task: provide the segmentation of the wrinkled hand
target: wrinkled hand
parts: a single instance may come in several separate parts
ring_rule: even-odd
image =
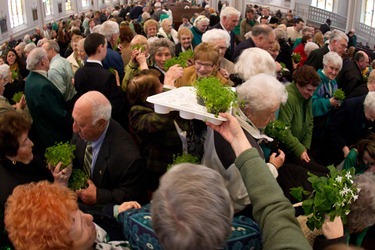
[[[92,205],[97,203],[96,196],[97,187],[95,185],[91,180],[88,180],[87,182],[89,186],[85,189],[80,190],[76,190],[76,192],[78,196],[82,201],[85,204]]]
[[[148,69],[147,62],[147,60],[146,53],[142,52],[138,51],[140,52],[136,55],[136,60],[139,65],[140,65],[141,69]]]
[[[247,149],[251,148],[251,146],[244,133],[238,121],[235,117],[228,113],[220,113],[219,115],[222,117],[227,119],[227,121],[225,121],[221,124],[219,125],[215,125],[208,122],[206,124],[213,129],[222,135],[226,141],[227,140],[230,143],[236,155],[237,156]]]
[[[343,155],[344,153],[344,158],[346,158],[350,151],[349,147],[345,146],[342,148]]]
[[[338,100],[332,97],[332,98],[329,99],[330,103],[331,106],[336,108],[340,106],[341,102]]]
[[[271,154],[270,157],[269,162],[275,166],[277,170],[278,169],[284,164],[285,158],[285,154],[282,150],[278,149],[279,156],[275,156],[278,154],[275,153]]]
[[[19,102],[16,103],[15,106],[17,110],[23,110],[26,106],[26,102],[25,95],[22,95],[22,96]]]
[[[173,66],[169,68],[165,75],[164,84],[165,85],[167,86],[174,87],[174,83],[177,79],[181,77],[183,73],[183,69],[181,66],[177,65],[173,65]]]
[[[305,161],[303,162],[309,163],[310,162],[310,158],[306,150],[300,155],[300,160]]]
[[[118,211],[120,213],[124,211],[126,211],[130,209],[134,208],[138,209],[142,207],[141,206],[138,202],[134,201],[129,201],[131,202],[124,202],[119,206]]]
[[[227,79],[229,79],[229,75],[228,71],[222,68],[220,68],[219,71],[223,76],[224,77]]]
[[[327,214],[325,217],[325,222],[324,222],[322,227],[322,231],[324,235],[327,239],[335,239],[343,236],[344,234],[343,224],[340,216],[335,217],[334,221],[330,221],[329,217]]]
[[[68,182],[72,172],[72,165],[67,166],[67,167],[60,171],[62,164],[60,161],[55,167],[49,164],[48,163],[48,168],[49,168],[54,178],[54,182],[60,184],[64,186],[68,186]]]

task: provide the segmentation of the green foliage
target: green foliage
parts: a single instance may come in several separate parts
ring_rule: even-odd
[[[298,53],[292,53],[291,58],[292,56],[292,59],[295,63],[299,63],[301,60],[301,55]]]
[[[203,99],[206,108],[208,112],[216,115],[217,117],[220,112],[226,112],[230,107],[231,103],[236,102],[236,93],[232,91],[229,86],[223,86],[219,79],[215,77],[209,77],[205,78],[202,78],[196,81],[194,85],[197,91],[197,96]]]
[[[134,49],[139,50],[141,51],[139,52],[144,52],[145,50],[145,46],[141,44],[138,44],[131,46],[131,50],[136,50]]]
[[[345,93],[341,88],[338,88],[338,90],[337,88],[333,94],[333,97],[337,100],[342,101],[346,98]]]
[[[89,178],[84,172],[83,170],[79,169],[73,169],[72,173],[69,179],[68,187],[72,189],[73,190],[77,190],[84,189],[88,187],[87,181]]]
[[[113,74],[116,75],[115,69],[112,67],[111,66],[108,70]]]
[[[178,57],[172,57],[172,58],[165,61],[164,67],[167,72],[169,68],[177,64],[184,68],[188,66],[188,63],[187,63],[192,57],[193,59],[193,52],[192,50],[188,50],[184,52],[181,52]]]
[[[198,157],[196,157],[190,154],[184,153],[183,154],[178,156],[174,156],[173,163],[168,165],[168,170],[174,165],[182,163],[187,163],[198,164],[199,162],[199,161]]]
[[[12,96],[12,100],[16,103],[18,103],[21,99],[23,94],[24,94],[21,90],[20,92],[15,93],[13,97]]]
[[[346,218],[350,211],[350,204],[357,199],[360,189],[353,185],[353,180],[355,169],[353,168],[346,170],[339,171],[332,165],[327,167],[330,170],[330,174],[326,177],[319,177],[313,174],[309,173],[308,181],[312,184],[313,189],[312,193],[305,191],[302,187],[292,188],[290,192],[297,200],[301,201],[304,195],[310,195],[308,199],[304,200],[302,205],[305,215],[308,216],[307,226],[313,231],[315,229],[321,229],[325,219],[325,215],[329,215],[331,221],[333,221],[336,216],[340,216],[344,224],[346,223]]]
[[[60,161],[62,162],[62,166],[60,167],[60,171],[61,170],[70,165],[75,156],[74,157],[74,152],[76,148],[75,145],[72,145],[68,142],[64,143],[60,142],[48,148],[47,148],[44,156],[46,157],[47,163],[53,165],[51,166],[56,166]]]
[[[277,120],[271,122],[266,126],[265,130],[265,134],[271,137],[280,141],[280,142],[284,142],[285,138],[286,138],[287,132],[288,127],[286,126],[284,122]]]
[[[11,70],[11,76],[13,80],[18,79],[19,76],[17,71],[13,70]]]

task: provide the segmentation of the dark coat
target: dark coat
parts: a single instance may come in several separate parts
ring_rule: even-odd
[[[102,63],[104,68],[107,69],[114,68],[118,72],[120,79],[120,81],[121,83],[124,76],[124,64],[121,56],[118,52],[113,50],[111,44],[109,43],[107,43],[107,54],[105,58],[103,59]]]
[[[309,65],[315,68],[316,70],[324,68],[323,67],[323,56],[327,53],[329,52],[328,44],[325,44],[324,46],[311,52],[308,57],[306,62],[305,65]]]
[[[93,90],[101,92],[110,102],[112,106],[112,118],[119,122],[122,126],[126,127],[128,123],[127,122],[127,116],[126,114],[129,108],[127,103],[125,94],[122,90],[116,83],[115,75],[108,70],[104,69],[100,64],[92,62],[86,62],[82,68],[78,69],[74,77],[75,87],[77,91],[77,96],[79,97],[89,91],[93,91]]]
[[[44,154],[45,148],[52,146],[57,142],[64,142],[69,141],[72,135],[72,122],[71,115],[67,110],[66,103],[62,94],[49,79],[38,73],[34,72],[31,72],[27,78],[25,86],[25,93],[29,110],[33,121],[31,133],[31,137],[34,141],[36,151],[40,154]]]
[[[232,61],[235,62],[236,62],[238,58],[241,54],[243,50],[254,47],[257,47],[252,39],[253,38],[250,38],[243,41],[237,45],[234,52],[232,56]]]
[[[145,164],[138,149],[134,143],[130,135],[115,121],[111,119],[105,136],[97,157],[91,178],[97,189],[97,195],[96,199],[98,204],[104,204],[109,203],[120,204],[125,201],[132,201],[145,202],[146,198],[145,192],[146,188],[145,177]],[[72,140],[72,144],[76,145],[75,158],[72,164],[74,168],[82,169],[83,166],[86,143],[78,134],[74,134]]]
[[[227,50],[224,56],[227,59],[231,61],[232,61],[232,57],[235,50],[235,33],[232,31],[230,31],[230,46]],[[222,26],[220,22],[215,25],[212,26],[208,29],[220,29],[225,30]]]
[[[344,64],[342,69],[339,73],[337,77],[337,81],[338,87],[343,89],[345,93],[345,96],[349,96],[354,89],[365,83],[360,69],[359,68],[357,64],[354,60],[349,60],[351,61],[348,61]]]
[[[325,23],[320,26],[320,30],[322,33],[323,34],[324,34],[328,31],[330,31],[330,26],[326,23]]]

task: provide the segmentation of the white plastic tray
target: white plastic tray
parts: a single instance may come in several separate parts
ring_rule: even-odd
[[[172,90],[148,97],[147,101],[154,104],[154,109],[156,113],[165,114],[169,113],[171,111],[178,110],[181,117],[188,120],[192,119],[196,119],[209,122],[216,125],[220,125],[222,122],[228,120],[219,116],[215,117],[215,115],[207,112],[205,107],[197,103],[196,92],[195,87],[181,87]]]

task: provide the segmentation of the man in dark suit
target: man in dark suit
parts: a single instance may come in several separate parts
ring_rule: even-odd
[[[252,32],[251,37],[242,42],[237,45],[233,54],[232,59],[233,57],[233,62],[237,62],[236,61],[241,54],[243,50],[253,47],[257,47],[266,50],[266,51],[274,44],[276,36],[272,28],[267,24],[258,24],[260,25],[256,25],[252,28]]]
[[[73,127],[74,134],[71,142],[76,146],[75,159],[72,167],[82,169],[90,175],[89,186],[85,189],[76,192],[84,204],[91,205],[97,204],[102,205],[110,203],[119,204],[125,201],[137,201],[141,203],[145,202],[146,197],[145,192],[146,188],[145,179],[146,174],[144,171],[145,167],[144,162],[137,147],[128,133],[115,121],[111,119],[111,106],[109,101],[104,95],[97,91],[90,91],[80,97],[75,104],[72,115],[74,120]],[[87,146],[91,144],[90,160],[87,159]]]
[[[104,69],[101,62],[106,57],[107,51],[107,41],[103,35],[96,33],[92,33],[87,36],[84,43],[84,48],[88,56],[87,61],[83,67],[77,70],[74,79],[78,97],[89,91],[94,90],[101,92],[110,102],[112,106],[112,117],[125,128],[127,128],[128,121],[127,120],[127,114],[128,106],[126,100],[125,94],[120,87],[120,82],[117,83],[115,75],[108,70]]]
[[[345,93],[345,96],[349,96],[353,91],[356,88],[365,83],[362,73],[363,70],[369,66],[369,58],[366,53],[362,51],[358,51],[355,55],[353,59],[345,63],[342,69],[337,77],[337,81],[338,87],[343,89]]]
[[[328,19],[326,21],[326,23],[325,23],[320,26],[320,30],[322,33],[323,34],[324,34],[328,31],[330,31],[331,21],[332,20]]]
[[[332,51],[338,53],[341,57],[345,51],[347,47],[348,41],[348,39],[345,33],[341,31],[337,30],[333,30],[330,36],[330,40],[328,45],[326,44],[322,47],[311,52],[305,64],[305,65],[309,65],[314,67],[316,70],[323,69],[323,56],[330,51]]]
[[[240,17],[240,12],[234,8],[229,6],[228,6],[221,11],[220,16],[220,23],[219,23],[209,28],[212,29],[221,29],[226,31],[229,32],[230,36],[230,46],[227,50],[225,54],[225,58],[229,60],[232,60],[232,56],[234,51],[235,45],[235,37],[234,28],[238,25]]]
[[[44,155],[45,149],[48,147],[52,146],[57,142],[65,142],[70,140],[72,133],[71,127],[72,121],[70,113],[67,111],[65,99],[61,93],[57,88],[47,77],[47,72],[49,68],[49,62],[46,51],[42,48],[35,48],[29,53],[27,60],[27,68],[30,72],[26,80],[25,89],[25,96],[27,96],[27,103],[33,121],[31,133],[31,137],[35,144],[35,152],[39,155]]]

